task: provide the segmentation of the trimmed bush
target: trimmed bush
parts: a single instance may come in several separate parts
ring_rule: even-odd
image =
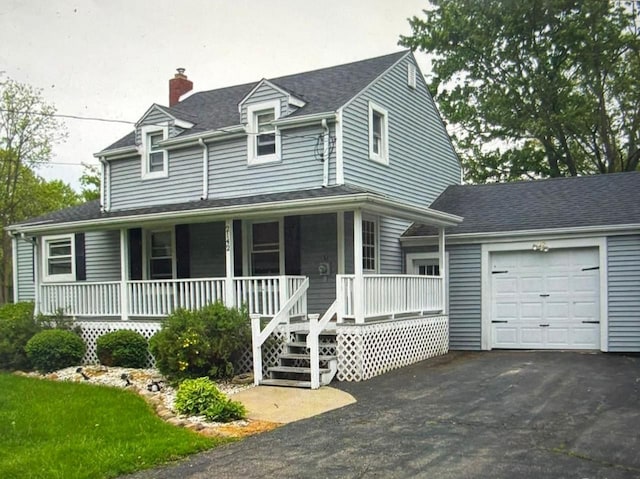
[[[222,378],[234,376],[235,365],[251,342],[251,331],[247,311],[229,308],[218,302],[195,311],[177,310],[166,319],[161,330],[152,337],[149,342],[151,352],[155,358],[158,369],[168,378],[173,381],[182,379],[203,377]]]
[[[33,302],[22,302],[20,303],[0,305],[0,370],[6,370],[29,369],[29,361],[24,348],[31,337],[43,329],[33,314],[34,308]]]
[[[246,412],[244,407],[241,403],[228,399],[216,386],[212,381],[205,377],[195,379],[188,379],[182,382],[178,390],[174,404],[176,411],[181,414],[190,415],[204,415],[209,421],[224,422],[245,418]]]
[[[96,344],[96,352],[99,359],[100,363],[106,366],[114,366],[134,368],[141,368],[145,366],[147,361],[147,341],[140,333],[129,330],[118,330],[110,332],[98,337]]]
[[[78,364],[81,360],[85,353],[86,347],[82,339],[76,334],[70,331],[64,330],[52,329],[39,332],[32,337],[26,344],[25,350],[31,363],[38,371],[45,372],[49,372]]]

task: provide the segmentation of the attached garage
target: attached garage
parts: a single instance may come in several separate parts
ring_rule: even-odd
[[[600,349],[600,289],[598,248],[576,248],[542,251],[513,251],[491,252],[490,259],[491,330],[490,334],[491,348],[528,349]]]
[[[479,185],[450,185],[429,208],[463,217],[463,223],[446,230],[448,304],[450,348],[468,350],[515,349],[587,350],[609,352],[640,352],[640,171],[590,176]],[[412,258],[423,257],[438,247],[437,231],[429,226],[414,224],[401,237],[408,271]]]

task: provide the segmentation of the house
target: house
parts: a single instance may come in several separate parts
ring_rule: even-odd
[[[450,348],[458,349],[486,350],[494,348],[521,349],[573,349],[618,352],[640,352],[640,172],[622,173],[499,184],[450,186],[431,204],[431,208],[464,217],[463,223],[447,230],[447,244]],[[437,263],[437,232],[432,226],[415,224],[402,235],[402,242],[409,273]]]
[[[153,104],[141,117],[132,132],[95,155],[101,161],[102,199],[10,226],[13,238],[15,301],[34,301],[38,312],[53,314],[60,310],[79,321],[91,348],[97,336],[115,328],[132,328],[149,337],[175,308],[195,308],[218,299],[231,306],[246,305],[251,315],[253,332],[253,367],[256,383],[289,384],[286,379],[304,376],[306,386],[317,387],[336,373],[341,380],[358,380],[447,351],[448,335],[445,290],[445,228],[461,223],[462,217],[428,207],[447,187],[460,183],[461,166],[411,51],[403,51],[373,59],[193,94],[193,85],[182,68],[170,81],[169,107]],[[412,223],[428,225],[436,232],[440,268],[420,269],[419,274],[405,274],[400,237]],[[273,334],[283,340],[264,343]]]

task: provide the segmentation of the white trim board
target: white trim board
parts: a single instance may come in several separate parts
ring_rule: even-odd
[[[481,350],[491,350],[491,279],[490,256],[492,252],[511,251],[532,251],[532,245],[531,241],[522,241],[506,243],[489,243],[481,245]],[[607,280],[607,241],[605,237],[588,238],[545,240],[549,249],[566,249],[586,247],[599,247],[600,295],[600,350],[604,352],[608,351],[608,298],[607,293],[608,289]]]

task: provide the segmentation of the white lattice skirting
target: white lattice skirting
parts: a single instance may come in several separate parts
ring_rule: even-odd
[[[118,321],[78,321],[77,324],[82,328],[82,338],[87,346],[87,350],[83,359],[83,364],[97,364],[99,361],[96,352],[96,341],[98,337],[110,332],[123,329],[133,330],[139,333],[148,340],[152,336],[160,329],[162,323],[156,322]],[[155,361],[152,355],[148,354],[148,367],[155,367]]]
[[[82,332],[81,336],[87,346],[87,350],[83,359],[83,364],[95,364],[99,362],[96,352],[96,342],[98,337],[110,332],[122,329],[135,330],[148,340],[152,336],[161,329],[161,322],[121,321],[79,321],[75,323],[81,327]],[[268,366],[274,366],[278,364],[278,358],[285,348],[286,336],[284,329],[277,328],[266,343],[262,346],[264,375]],[[252,346],[248,344],[246,351],[239,361],[237,373],[253,372]],[[147,367],[155,367],[155,359],[149,353]]]
[[[433,357],[446,354],[448,350],[449,339],[448,316],[436,316],[359,325],[337,325],[337,347],[338,367],[337,378],[342,381],[362,381],[395,369],[402,367]]]

